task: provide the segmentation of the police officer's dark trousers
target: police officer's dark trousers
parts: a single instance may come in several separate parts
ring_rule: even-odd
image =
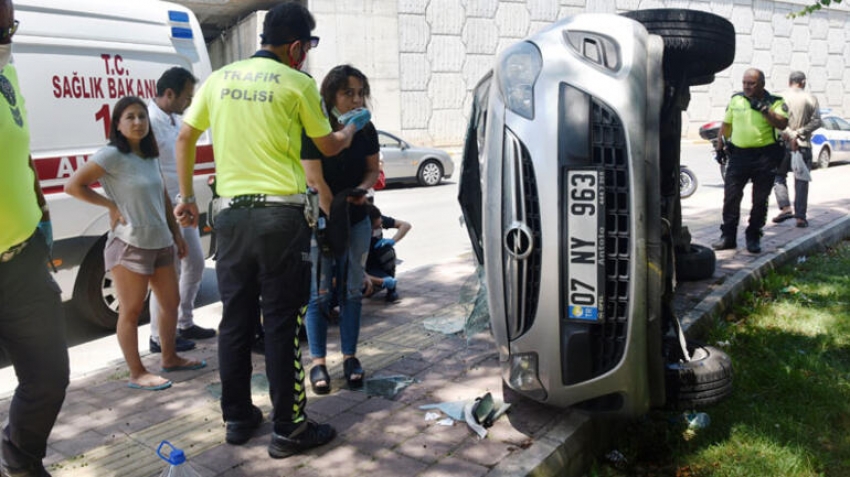
[[[292,423],[303,420],[306,401],[303,369],[301,365],[298,336],[302,324],[301,309],[308,303],[310,290],[310,231],[301,208],[283,205],[256,208],[227,208],[216,217],[217,258],[216,271],[223,308],[223,315],[219,331],[219,356],[222,387],[221,407],[225,421],[248,420],[252,414],[251,385],[251,347],[255,332],[255,325],[262,310],[265,339],[266,370],[274,412],[275,429],[279,432],[287,430]]]
[[[782,159],[784,152],[783,147],[777,144],[765,147],[748,149],[738,148],[732,148],[726,171],[724,192],[722,235],[728,241],[735,241],[740,218],[740,206],[743,196],[743,190],[748,182],[752,182],[752,204],[750,213],[749,224],[745,232],[747,239],[760,239],[761,231],[766,222],[768,201],[775,178],[777,167]]]
[[[48,250],[43,236],[37,231],[23,250],[8,262],[0,262],[0,344],[14,367],[19,383],[10,404],[8,422],[2,433],[2,456],[4,464],[13,468],[25,468],[40,464],[46,452],[47,440],[63,403],[69,379],[69,366],[65,330],[65,321],[61,300],[61,291],[48,270]]]

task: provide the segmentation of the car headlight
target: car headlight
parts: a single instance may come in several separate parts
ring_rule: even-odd
[[[501,57],[498,71],[499,85],[500,91],[509,110],[528,119],[533,119],[534,115],[534,86],[542,68],[542,57],[540,51],[534,44],[527,42],[521,42],[508,48]]]
[[[510,361],[510,367],[509,382],[512,388],[522,392],[537,400],[545,400],[547,393],[539,379],[538,362],[538,355],[535,353],[511,354]]]

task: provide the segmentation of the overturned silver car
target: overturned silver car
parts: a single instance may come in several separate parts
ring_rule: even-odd
[[[727,20],[705,12],[667,9],[630,12],[624,15],[582,14],[566,18],[502,52],[493,70],[476,85],[462,164],[459,199],[477,259],[484,267],[492,332],[498,345],[503,379],[510,387],[535,400],[558,406],[582,405],[597,410],[635,416],[671,400],[684,404],[709,404],[731,392],[731,363],[719,350],[692,344],[686,345],[670,307],[675,277],[675,258],[687,262],[691,245],[682,243],[678,182],[681,111],[686,107],[689,86],[711,82],[714,74],[730,65],[734,56],[734,30]],[[705,368],[709,359],[710,376],[694,369]]]

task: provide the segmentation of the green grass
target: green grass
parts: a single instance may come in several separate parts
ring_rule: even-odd
[[[681,412],[653,411],[641,421],[630,425],[613,447],[625,456],[626,461],[616,466],[601,456],[588,475],[593,476],[759,477],[850,476],[850,242],[843,243],[801,263],[785,267],[766,277],[758,289],[745,295],[730,314],[716,322],[705,341],[710,344],[729,343],[722,348],[732,357],[734,369],[734,392],[730,398],[714,406],[699,410],[709,414],[712,423],[706,428],[690,431],[681,420]]]

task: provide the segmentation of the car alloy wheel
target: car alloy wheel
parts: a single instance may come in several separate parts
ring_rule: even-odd
[[[418,178],[421,185],[428,186],[434,186],[440,183],[443,174],[441,166],[437,163],[433,161],[426,161],[420,168]]]

